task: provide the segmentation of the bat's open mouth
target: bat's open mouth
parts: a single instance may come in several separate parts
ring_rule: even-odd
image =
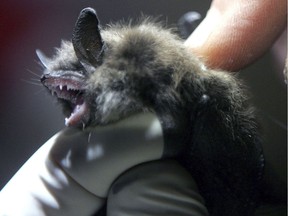
[[[41,79],[41,81],[45,87],[47,87],[50,92],[53,96],[57,97],[60,102],[64,104],[66,119],[65,117],[65,122],[66,126],[84,126],[88,123],[90,116],[90,111],[89,107],[87,103],[84,99],[84,90],[85,92],[84,82],[82,78],[75,76],[60,76],[44,75]]]

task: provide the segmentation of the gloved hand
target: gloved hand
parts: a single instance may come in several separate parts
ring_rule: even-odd
[[[198,193],[196,184],[190,174],[175,160],[159,160],[138,165],[123,174],[113,183],[108,195],[107,204],[107,216],[157,216],[161,215],[166,216],[207,216],[209,215],[202,198]]]
[[[202,200],[197,193],[197,188],[190,174],[175,161],[171,160],[161,160],[164,147],[162,132],[159,121],[153,114],[142,114],[124,120],[118,123],[88,131],[82,131],[70,128],[65,129],[54,136],[39,149],[23,166],[1,191],[0,198],[0,216],[16,216],[67,215],[71,216],[100,215],[100,210],[104,208],[107,199],[107,215],[154,215],[158,214],[169,215],[191,215],[191,211],[198,215],[208,215]]]

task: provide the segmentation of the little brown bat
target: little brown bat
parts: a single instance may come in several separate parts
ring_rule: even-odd
[[[123,23],[112,24],[102,29],[95,11],[90,8],[85,8],[80,14],[75,26],[71,42],[64,41],[53,58],[48,59],[38,50],[38,55],[45,68],[41,82],[59,101],[63,106],[67,126],[84,128],[105,125],[145,111],[155,113],[160,120],[164,135],[165,147],[163,158],[174,158],[181,162],[189,171],[195,179],[204,198],[209,212],[213,216],[247,216],[252,215],[257,204],[258,194],[264,163],[260,139],[253,109],[249,104],[242,83],[232,75],[226,72],[209,69],[185,47],[182,40],[171,30],[162,27],[161,23],[146,18],[136,23],[123,24]]]

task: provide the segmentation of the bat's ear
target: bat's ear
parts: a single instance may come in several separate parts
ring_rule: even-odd
[[[41,63],[44,68],[48,68],[48,64],[49,65],[51,60],[47,57],[46,56],[41,50],[37,49],[36,52],[37,55]]]
[[[95,9],[90,8],[86,8],[81,11],[77,21],[74,28],[72,39],[73,46],[75,51],[76,55],[80,61],[80,62],[91,65],[96,66],[100,64],[103,53],[104,47],[104,43],[102,40],[99,27],[99,23]]]

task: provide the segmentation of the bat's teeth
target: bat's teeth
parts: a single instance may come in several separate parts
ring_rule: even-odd
[[[73,87],[68,85],[67,88],[68,92],[70,90],[75,90]]]
[[[63,86],[61,85],[59,87],[61,91],[63,88]]]

